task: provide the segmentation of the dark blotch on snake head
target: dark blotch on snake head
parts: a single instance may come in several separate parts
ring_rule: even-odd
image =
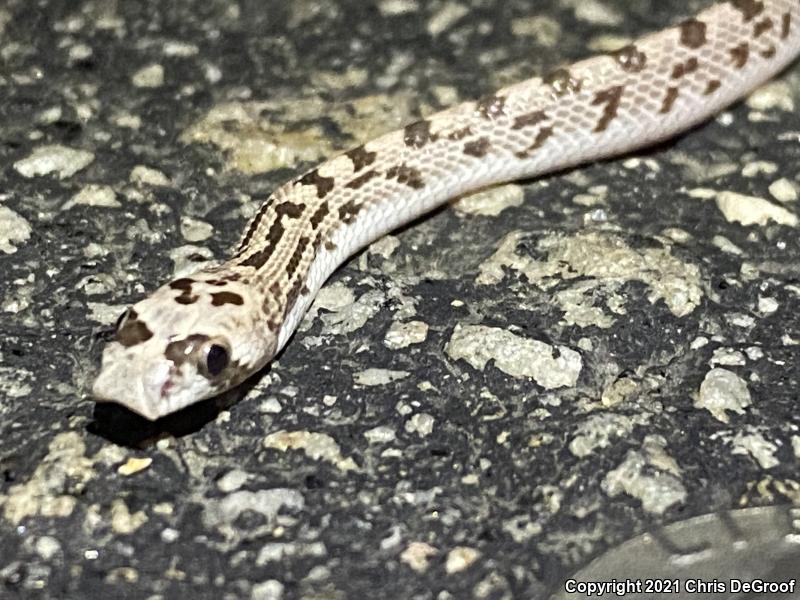
[[[149,339],[153,336],[152,332],[143,321],[139,320],[137,312],[131,307],[118,318],[116,326],[116,338],[119,343],[126,347],[130,347],[136,345]]]

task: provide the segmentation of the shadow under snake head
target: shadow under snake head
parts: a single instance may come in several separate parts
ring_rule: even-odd
[[[117,322],[115,340],[108,344],[103,353],[101,369],[93,387],[93,394],[98,400],[115,402],[151,420],[167,415],[196,402],[219,394],[237,385],[268,362],[277,350],[277,338],[258,321],[257,299],[246,285],[211,271],[204,271],[171,282],[125,311]]]

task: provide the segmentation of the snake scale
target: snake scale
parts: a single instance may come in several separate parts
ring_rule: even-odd
[[[98,401],[113,401],[152,420],[234,387],[267,364],[288,341],[322,284],[343,261],[370,242],[459,195],[489,185],[534,176],[653,144],[702,122],[780,71],[800,53],[800,0],[732,0],[720,2],[670,28],[646,36],[611,53],[595,56],[443,111],[336,156],[275,190],[249,222],[232,256],[223,263],[167,283],[129,309],[118,320],[115,339],[107,344],[93,392]]]

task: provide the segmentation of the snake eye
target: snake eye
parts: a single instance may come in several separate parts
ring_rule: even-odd
[[[205,364],[208,374],[212,376],[217,376],[223,371],[228,364],[230,359],[228,349],[219,344],[212,344],[207,350]]]

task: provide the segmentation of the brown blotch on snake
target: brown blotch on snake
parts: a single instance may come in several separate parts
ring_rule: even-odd
[[[646,55],[642,52],[633,44],[630,44],[610,53],[610,56],[617,62],[624,71],[633,73],[641,71],[646,66]]]
[[[129,309],[126,317],[116,334],[116,338],[119,343],[126,347],[130,347],[147,340],[151,338],[153,334],[144,322],[138,319],[138,315],[133,309]]]
[[[217,306],[221,306],[225,304],[241,305],[245,304],[242,296],[236,293],[227,291],[212,293],[211,295],[212,301],[212,305]]]
[[[421,189],[425,185],[420,171],[413,167],[409,167],[405,163],[400,165],[392,167],[386,171],[386,179],[396,179],[399,183],[404,184],[414,189]]]
[[[696,58],[692,57],[683,63],[676,64],[673,68],[671,76],[674,79],[678,79],[683,77],[688,74],[695,72],[698,68],[699,64]]]
[[[245,251],[260,224],[271,205],[269,202],[265,202],[259,209],[253,219],[246,231],[238,247],[237,246],[236,256],[238,256]]]
[[[180,278],[169,283],[169,288],[176,289],[188,292],[191,291],[192,285],[196,281],[190,278]]]
[[[758,0],[729,0],[731,5],[742,13],[743,18],[745,22],[748,22],[761,13],[764,9],[764,5],[762,1]]]
[[[432,141],[436,141],[437,136],[431,133],[430,129],[431,125],[430,121],[424,120],[420,120],[405,127],[404,132],[404,142],[406,146],[418,149],[423,147]]]
[[[733,60],[736,67],[740,69],[744,67],[748,60],[749,54],[749,47],[748,43],[744,42],[729,50],[729,52]]]
[[[294,305],[300,293],[303,283],[302,279],[297,278],[288,292],[286,298],[284,313],[284,319]]]
[[[335,184],[335,181],[333,177],[327,177],[320,175],[317,169],[314,169],[301,177],[298,182],[304,185],[310,185],[316,187],[318,199],[324,198],[333,188]]]
[[[184,291],[179,295],[173,299],[179,304],[186,305],[196,303],[200,296],[192,294],[188,291]]]
[[[271,227],[266,238],[277,241],[280,237],[277,230],[280,229],[282,234],[281,216],[284,215],[295,218],[299,216],[305,207],[303,203],[296,203],[289,201],[285,201],[275,206],[276,220]],[[238,249],[237,256],[242,254],[244,251],[272,205],[271,203],[266,203],[258,211],[246,233]],[[277,222],[279,228],[274,227]],[[334,180],[331,178],[322,178],[327,179]]]
[[[361,206],[357,204],[352,200],[351,200],[339,207],[338,212],[339,217],[341,221],[347,224],[352,223],[355,218],[361,210]]]
[[[458,141],[472,134],[472,129],[468,126],[467,126],[460,129],[450,132],[447,136],[448,139],[454,141]]]
[[[562,96],[568,93],[578,93],[582,87],[582,81],[574,77],[568,69],[560,68],[549,73],[543,77],[543,82],[551,87],[558,96]]]
[[[358,189],[368,182],[370,180],[380,175],[376,170],[372,169],[362,174],[348,182],[345,187],[353,189]]]
[[[282,297],[282,291],[280,286],[275,282],[270,285],[269,291],[270,293],[265,296],[261,306],[262,313],[267,317],[267,328],[271,331],[275,332],[279,329],[280,325],[274,318],[275,313],[273,304],[276,302],[276,299]]]
[[[504,96],[494,94],[490,94],[479,99],[476,104],[476,111],[482,116],[487,119],[494,119],[505,114],[503,109],[505,105],[506,99]]]
[[[718,80],[712,80],[708,82],[708,83],[704,91],[704,95],[709,95],[716,91],[721,86],[721,82]]]
[[[474,156],[479,158],[485,156],[491,148],[491,143],[487,137],[483,137],[476,140],[471,141],[464,144],[463,152],[468,155]]]
[[[776,49],[774,45],[770,45],[768,48],[761,51],[759,53],[763,58],[767,59],[771,58],[775,55],[776,51]]]
[[[268,245],[253,254],[239,263],[243,266],[248,266],[257,269],[261,268],[271,256],[274,250],[274,246]]]
[[[266,300],[269,301],[273,299],[281,296],[281,289],[280,284],[276,281],[271,284],[269,289],[270,295],[266,297]]]
[[[531,152],[539,148],[553,133],[553,127],[542,127],[538,132],[536,137],[530,146],[528,146],[525,150],[514,153],[519,158],[524,159],[529,157]]]
[[[292,218],[299,218],[307,206],[303,203],[298,203],[288,200],[279,204],[274,208],[279,219],[284,215]]]
[[[319,225],[329,213],[329,207],[327,202],[323,202],[318,208],[311,217],[310,221],[313,228],[316,229]]]
[[[660,110],[661,113],[668,113],[671,109],[673,105],[679,94],[679,91],[677,87],[669,87]]]
[[[772,20],[768,17],[756,23],[754,26],[753,36],[757,38],[773,28],[774,24]]]
[[[377,152],[372,151],[372,152],[366,150],[363,144],[344,153],[353,163],[354,172],[357,172],[373,163],[377,156]]]
[[[184,339],[171,342],[165,348],[164,356],[176,366],[179,367],[183,364],[205,343],[210,339],[207,335],[193,334]]]
[[[324,239],[325,235],[329,233],[324,231],[319,231],[316,236],[313,242],[313,246],[315,253],[323,244]],[[332,250],[336,248],[329,248],[329,242],[325,242],[325,249]]]
[[[684,20],[679,26],[680,32],[680,40],[681,44],[689,48],[696,49],[704,45],[707,41],[706,34],[706,24],[695,18]]]
[[[280,328],[280,323],[276,317],[270,316],[266,320],[267,327],[271,332],[276,333]]]
[[[297,268],[310,241],[308,237],[304,236],[298,239],[296,246],[286,265],[286,271],[289,276],[291,276]]]
[[[605,104],[603,112],[594,130],[596,132],[600,132],[605,130],[610,122],[616,117],[624,87],[622,86],[615,86],[598,92],[592,102],[593,105]]]
[[[780,35],[781,39],[785,39],[789,35],[791,28],[791,13],[784,13],[782,16],[781,33]]]
[[[542,110],[539,110],[521,115],[516,117],[512,125],[512,129],[518,130],[528,126],[532,126],[538,124],[547,118],[547,114]]]

